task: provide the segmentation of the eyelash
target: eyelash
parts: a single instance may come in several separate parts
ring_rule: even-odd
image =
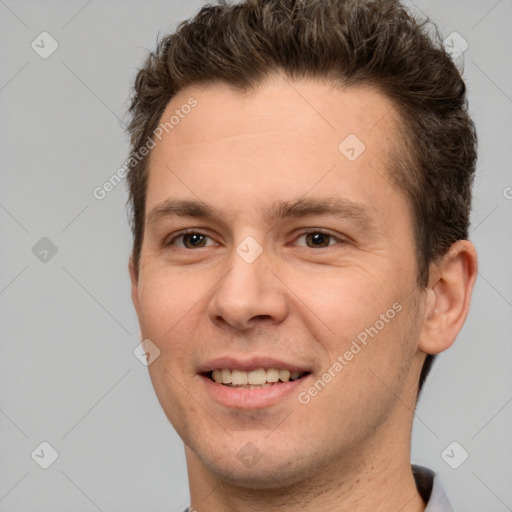
[[[181,238],[186,235],[195,234],[203,236],[212,239],[208,235],[199,231],[191,229],[187,229],[177,233],[169,241],[167,238],[164,244],[165,247],[172,246],[177,239]],[[305,235],[312,234],[320,234],[328,236],[332,239],[336,240],[339,244],[343,244],[347,241],[327,231],[320,229],[313,229],[300,233],[296,239],[298,239]],[[337,245],[333,244],[325,247],[319,247],[315,250],[322,249],[326,249],[335,245]],[[189,248],[183,247],[179,247],[177,248],[189,251],[194,250]],[[203,249],[207,247],[199,247],[196,249]],[[315,249],[315,248],[304,246],[310,249]]]

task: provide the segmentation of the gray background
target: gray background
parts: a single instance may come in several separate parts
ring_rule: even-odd
[[[178,0],[143,2],[0,0],[0,37],[2,52],[0,75],[1,184],[0,191],[0,322],[1,336],[0,379],[0,511],[178,511],[189,502],[183,446],[158,405],[146,368],[132,354],[141,337],[131,301],[127,263],[131,241],[125,208],[126,190],[123,182],[100,201],[92,193],[124,164],[129,146],[122,128],[131,82],[149,47],[153,47],[157,34],[173,30],[178,22],[193,14],[205,2]],[[512,268],[512,188],[511,159],[512,85],[510,64],[512,1],[419,0],[410,7],[431,16],[445,36],[456,30],[469,44],[463,57],[472,113],[479,132],[480,147],[471,235],[480,255],[480,271],[469,318],[455,346],[438,360],[418,407],[413,435],[413,461],[439,470],[457,511],[512,511],[512,371]],[[60,46],[48,59],[41,58],[30,46],[43,30],[49,32]],[[46,470],[35,463],[50,455],[38,446],[45,440],[58,452],[58,459]],[[452,465],[467,451],[470,457],[455,470],[440,455],[453,440],[460,444],[450,453]],[[34,247],[45,236],[58,248],[41,262],[45,241]]]

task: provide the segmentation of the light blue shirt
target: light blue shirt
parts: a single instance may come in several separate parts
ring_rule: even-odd
[[[418,490],[423,499],[427,504],[425,512],[455,512],[447,497],[441,482],[439,475],[428,468],[416,465],[412,465],[413,476],[414,476]],[[185,512],[195,512],[188,508],[183,511]],[[206,509],[200,512],[208,512]]]

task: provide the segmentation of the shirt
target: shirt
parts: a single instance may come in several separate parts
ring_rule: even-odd
[[[413,474],[419,494],[427,504],[425,512],[455,512],[446,495],[438,474],[429,469],[428,468],[416,465],[412,465],[412,470]],[[183,511],[186,512],[192,512],[189,507]]]
[[[412,465],[412,469],[416,484],[419,493],[427,504],[425,512],[455,512],[446,495],[438,474],[427,468],[416,465]]]

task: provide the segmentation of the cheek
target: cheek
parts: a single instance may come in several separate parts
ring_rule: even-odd
[[[397,291],[391,286],[383,284],[382,279],[357,268],[340,269],[336,274],[332,273],[321,276],[317,275],[306,280],[302,279],[298,295],[306,298],[305,303],[322,323],[330,337],[339,342],[350,340],[355,337],[367,327],[373,324],[392,307],[397,298]]]
[[[172,335],[173,330],[186,316],[198,302],[204,293],[189,279],[181,279],[177,276],[168,272],[148,272],[142,277],[139,292],[139,298],[141,317],[141,324],[143,328],[143,334],[163,342],[167,337]]]
[[[364,302],[352,303],[348,300],[339,300],[345,307],[331,323],[337,335],[324,338],[325,347],[329,354],[329,359],[324,368],[322,374],[313,386],[305,391],[308,395],[311,414],[318,410],[318,417],[323,417],[325,428],[334,437],[339,436],[339,426],[343,424],[343,431],[350,436],[370,435],[391,411],[398,398],[403,396],[405,384],[408,380],[411,368],[411,362],[415,352],[417,333],[417,323],[413,305],[406,303],[404,296],[393,302],[393,295],[380,302],[367,300],[364,294],[358,296]]]
[[[181,375],[190,378],[190,356],[198,350],[194,345],[194,340],[204,320],[206,305],[204,301],[212,285],[204,275],[197,276],[167,270],[144,275],[143,285],[139,291],[140,315],[140,324],[143,337],[151,340],[160,349],[160,356],[148,369],[153,373],[162,372],[161,378],[168,380],[165,370],[171,371],[173,375]]]
[[[299,296],[308,297],[307,306],[315,313],[308,327],[325,351],[324,370],[328,370],[341,357],[342,370],[334,371],[339,377],[331,389],[343,387],[343,400],[347,400],[346,392],[364,402],[372,396],[379,396],[384,390],[381,378],[393,388],[400,387],[399,380],[407,374],[411,359],[415,353],[419,319],[417,310],[410,291],[411,286],[405,280],[390,272],[374,273],[352,267],[334,275],[317,276],[302,282]],[[393,275],[394,279],[383,279],[383,275]]]
[[[168,419],[178,431],[184,432],[183,418],[190,414],[199,413],[193,410],[193,406],[184,394],[183,381],[190,376],[186,371],[187,355],[190,345],[187,341],[190,335],[190,319],[193,312],[193,303],[197,303],[197,296],[202,296],[199,292],[185,294],[183,288],[186,284],[176,279],[176,275],[165,275],[161,272],[156,272],[150,276],[148,272],[142,279],[143,284],[139,290],[139,298],[141,315],[140,321],[142,334],[145,339],[149,339],[160,349],[160,354],[148,367],[149,374],[157,397]],[[188,285],[187,290],[195,290]]]

